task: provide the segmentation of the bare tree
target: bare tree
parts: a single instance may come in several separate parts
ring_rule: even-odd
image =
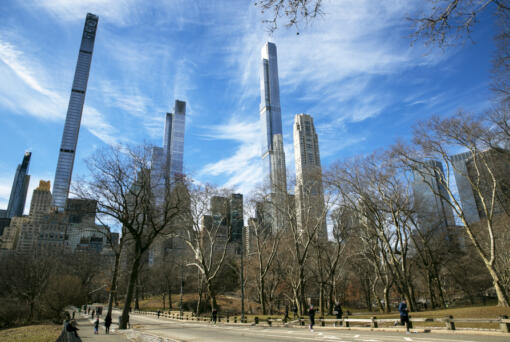
[[[496,241],[498,237],[494,224],[495,216],[498,212],[497,196],[499,179],[497,175],[498,164],[494,157],[492,150],[488,150],[483,138],[491,133],[482,121],[464,113],[460,114],[453,118],[442,119],[435,117],[417,127],[414,134],[414,147],[407,147],[401,144],[395,146],[393,151],[401,160],[405,166],[429,179],[437,171],[426,163],[426,159],[432,157],[442,161],[447,170],[440,181],[441,187],[446,191],[440,191],[425,179],[432,192],[450,206],[458,217],[465,232],[491,276],[498,299],[498,305],[509,307],[508,295],[502,281],[502,272],[497,266],[496,261],[501,252],[497,248]],[[456,195],[456,190],[452,176],[455,172],[466,180],[476,198],[478,208],[481,218],[481,222],[474,222],[469,217],[466,206],[462,204]],[[461,148],[467,151],[468,157],[465,164],[460,165],[451,154],[453,148]]]
[[[427,12],[418,18],[409,18],[415,26],[415,31],[414,35],[416,39],[425,39],[426,43],[442,46],[461,40],[466,37],[470,37],[475,25],[483,13],[493,10],[497,14],[506,14],[510,9],[510,2],[507,0],[428,0],[431,6],[427,7]]]
[[[203,277],[202,280],[206,287],[211,303],[211,309],[217,308],[215,282],[226,259],[227,253],[230,245],[232,232],[230,226],[225,224],[226,218],[222,215],[211,211],[210,205],[213,198],[218,198],[219,207],[218,210],[222,212],[226,210],[225,203],[221,198],[225,198],[226,192],[222,192],[211,186],[207,185],[190,185],[189,198],[190,203],[189,209],[181,213],[179,218],[184,224],[185,229],[182,235],[182,237],[192,254],[192,260],[188,262],[188,265],[196,267]]]
[[[269,32],[274,32],[278,27],[278,21],[282,16],[287,21],[285,25],[287,27],[294,27],[299,30],[299,25],[300,25],[314,19],[323,13],[322,10],[322,0],[255,0],[254,5],[260,8],[263,14],[269,11],[269,19],[263,20],[268,26]]]
[[[109,216],[129,234],[130,242],[127,247],[131,250],[132,261],[126,296],[120,325],[120,329],[125,329],[142,259],[145,253],[160,234],[167,233],[172,229],[175,218],[182,211],[187,200],[180,191],[173,191],[173,185],[161,178],[160,172],[153,172],[151,162],[151,146],[140,146],[138,147],[112,147],[100,150],[89,160],[88,165],[90,176],[85,180],[77,191],[80,197],[96,200],[98,205],[98,214]],[[162,183],[169,187],[161,191]]]

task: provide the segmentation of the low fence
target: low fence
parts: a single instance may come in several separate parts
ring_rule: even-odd
[[[455,318],[451,316],[439,318],[409,318],[411,329],[413,324],[422,325],[428,329],[444,329],[448,330],[469,329],[478,329],[475,327],[484,324],[491,324],[499,326],[499,329],[487,329],[485,330],[500,331],[506,333],[510,333],[510,318],[505,315],[498,318],[493,318],[489,319],[485,318],[480,319],[476,318]],[[317,325],[324,326],[351,328],[356,326],[361,327],[366,327],[375,329],[385,327],[392,327],[400,320],[396,318],[379,318],[375,317],[367,318],[352,318],[348,316],[341,319],[333,319],[319,318],[315,320]],[[196,316],[190,312],[160,312],[158,316],[158,312],[148,311],[133,311],[135,314],[160,317],[178,320],[189,321],[212,321],[212,316]],[[256,325],[265,324],[269,326],[276,325],[281,325],[290,326],[294,325],[303,326],[309,324],[309,319],[301,317],[293,320],[286,320],[279,318],[272,318],[260,319],[254,316],[254,322],[249,324]],[[247,324],[246,320],[241,323],[241,317],[237,316],[221,316],[217,315],[217,322],[243,324]],[[467,327],[459,328],[457,324],[467,325]],[[425,326],[431,324],[435,326]]]

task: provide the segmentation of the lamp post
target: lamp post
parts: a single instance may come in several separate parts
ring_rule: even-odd
[[[241,321],[242,323],[245,321],[245,317],[244,298],[244,245],[242,240],[241,245],[241,273],[240,277],[241,283]]]
[[[183,265],[181,261],[180,268],[181,277],[180,292],[180,316],[182,320],[183,312]]]

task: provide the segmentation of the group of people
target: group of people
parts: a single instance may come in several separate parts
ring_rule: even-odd
[[[112,322],[112,319],[110,315],[107,315],[104,320],[105,329],[105,333],[108,334],[109,334],[109,330]],[[100,325],[99,317],[97,317],[95,322],[94,323],[94,334],[98,334],[99,332],[99,323]]]

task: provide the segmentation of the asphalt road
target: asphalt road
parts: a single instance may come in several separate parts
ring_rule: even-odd
[[[346,330],[342,330],[331,328],[318,328],[314,332],[301,328],[236,326],[214,325],[202,322],[182,322],[162,318],[158,319],[150,316],[131,315],[130,321],[136,330],[158,336],[170,338],[180,342],[235,342],[239,341],[248,342],[262,341],[275,342],[306,342],[313,341],[336,342],[390,342],[397,341],[436,342],[453,342],[457,341],[470,342],[510,342],[510,336],[465,335],[459,334],[415,333],[407,334],[403,332],[381,332]]]

